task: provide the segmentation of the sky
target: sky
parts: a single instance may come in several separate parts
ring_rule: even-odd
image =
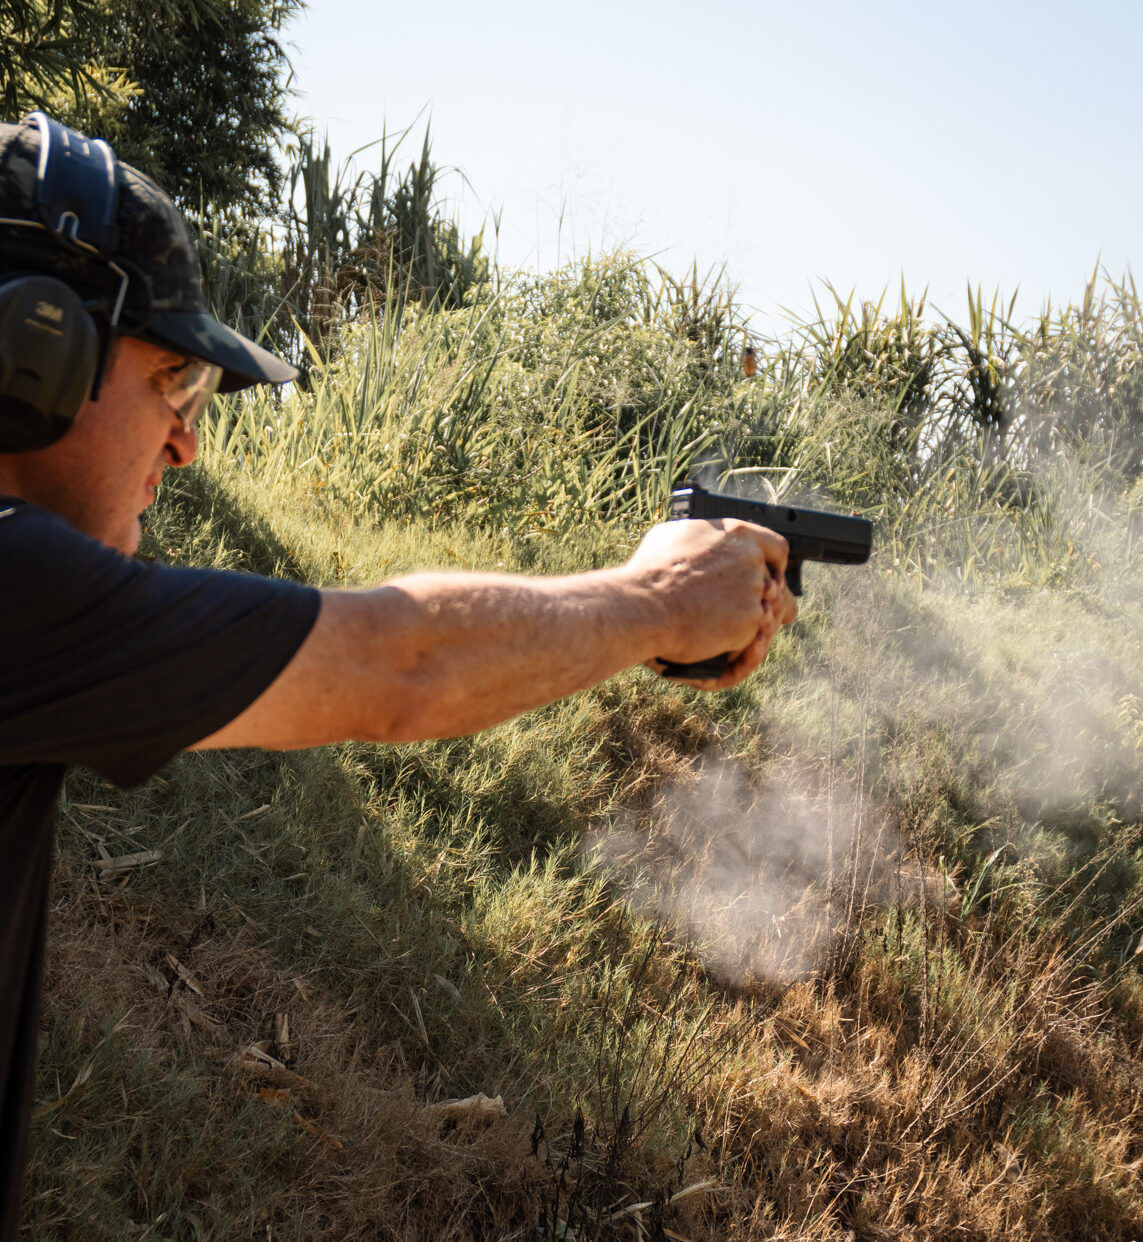
[[[435,1],[424,7],[367,0],[309,0],[308,10],[285,31],[294,68],[295,112],[328,138],[338,164],[377,138],[412,127],[403,150],[411,161],[430,124],[433,161],[444,169],[445,210],[470,234],[481,227],[502,265],[542,272],[572,258],[622,247],[654,259],[674,275],[723,270],[760,332],[780,331],[789,313],[802,316],[833,289],[896,307],[902,280],[912,298],[926,291],[931,309],[964,320],[967,284],[1017,300],[1017,320],[1037,315],[1045,302],[1078,301],[1097,263],[1116,281],[1143,259],[1143,5],[1139,1],[919,0],[784,0],[698,0]],[[370,171],[372,152],[354,156],[356,171]]]

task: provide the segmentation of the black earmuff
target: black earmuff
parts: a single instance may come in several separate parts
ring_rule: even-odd
[[[65,435],[93,385],[100,358],[100,336],[93,319],[79,295],[60,279],[34,274],[17,277],[0,286],[0,452],[22,452],[46,447]]]
[[[0,452],[22,452],[46,447],[66,434],[88,395],[95,397],[124,298],[129,277],[111,259],[116,243],[115,157],[107,143],[89,140],[39,113],[34,114],[41,138],[36,201],[37,220],[2,220],[1,225],[45,229],[60,246],[75,254],[99,260],[106,277],[108,269],[120,279],[117,293],[107,302],[96,303],[106,314],[106,330],[98,329],[90,307],[73,287],[54,276],[26,271],[0,275]]]

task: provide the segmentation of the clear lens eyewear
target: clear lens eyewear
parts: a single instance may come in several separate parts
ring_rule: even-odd
[[[164,398],[179,417],[186,432],[194,430],[218,389],[222,374],[222,367],[197,358],[190,358],[185,365],[170,375],[163,394]]]

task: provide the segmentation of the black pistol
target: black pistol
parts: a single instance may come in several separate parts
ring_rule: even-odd
[[[866,518],[791,507],[709,492],[696,484],[671,493],[669,519],[738,518],[770,529],[785,537],[789,546],[786,580],[793,595],[802,595],[801,572],[803,562],[809,560],[848,565],[866,563],[872,547],[872,523]],[[717,678],[729,665],[728,653],[704,660],[685,664],[665,661],[661,674],[666,677],[694,679]]]

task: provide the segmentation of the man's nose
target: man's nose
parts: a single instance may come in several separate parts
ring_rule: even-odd
[[[171,430],[168,436],[165,448],[168,464],[176,468],[189,465],[194,459],[197,453],[198,439],[197,427],[185,428],[179,418],[172,420]]]

